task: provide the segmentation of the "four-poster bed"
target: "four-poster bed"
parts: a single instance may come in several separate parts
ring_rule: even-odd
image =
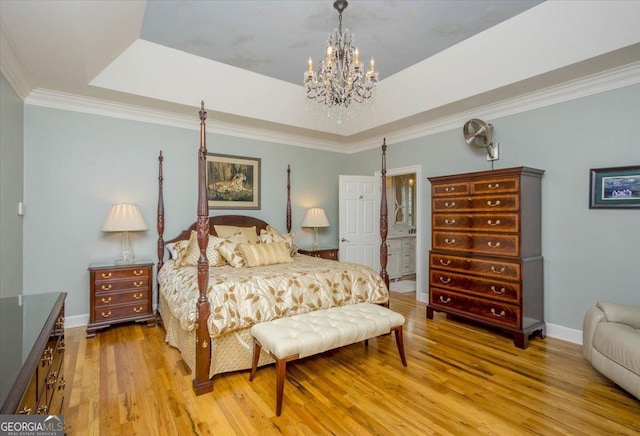
[[[169,241],[164,241],[163,156],[159,155],[159,189],[157,223],[158,283],[157,295],[158,309],[167,333],[167,342],[181,351],[183,359],[192,372],[194,389],[197,395],[213,390],[213,374],[251,368],[252,340],[249,327],[257,323],[314,310],[362,302],[388,305],[387,244],[387,205],[385,188],[381,190],[382,195],[380,213],[380,258],[381,270],[379,275],[363,265],[343,263],[294,254],[295,250],[291,233],[290,167],[287,168],[286,237],[258,218],[238,215],[209,216],[206,181],[206,112],[202,103],[200,113],[200,144],[198,154],[198,201],[196,222]],[[222,244],[217,246],[220,250],[231,241],[217,236],[216,228],[222,225],[245,229],[254,227],[260,246],[268,247],[272,241],[291,241],[286,245],[292,252],[274,264],[258,264],[251,268],[210,265],[211,244]],[[190,240],[198,262],[192,262],[190,269],[181,267],[180,260],[171,258],[165,262],[165,247],[178,242],[185,248]],[[382,143],[382,187],[386,186],[386,142]],[[260,358],[258,365],[268,364],[274,360],[265,352]],[[251,244],[238,241],[234,248],[243,252]],[[240,232],[233,235],[244,241]]]

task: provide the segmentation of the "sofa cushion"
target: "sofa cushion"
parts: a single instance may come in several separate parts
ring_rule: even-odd
[[[627,325],[617,323],[603,322],[598,325],[593,340],[593,345],[595,349],[605,356],[637,375],[640,376],[640,330],[632,328]]]

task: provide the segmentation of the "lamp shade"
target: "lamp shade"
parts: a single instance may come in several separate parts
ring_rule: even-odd
[[[117,232],[140,231],[148,230],[147,226],[139,208],[134,204],[114,204],[111,208],[101,228],[101,231],[106,232]]]
[[[303,220],[302,227],[329,227],[330,225],[327,216],[325,212],[322,208],[310,208],[307,212]]]

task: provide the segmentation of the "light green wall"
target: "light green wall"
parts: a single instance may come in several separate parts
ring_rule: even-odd
[[[22,218],[17,215],[18,202],[22,200],[23,188],[23,103],[2,74],[0,74],[0,297],[22,294],[23,244],[22,238],[23,226]]]
[[[139,204],[151,230],[133,236],[137,257],[155,259],[156,246],[155,217],[157,193],[157,151],[163,149],[165,160],[166,237],[170,237],[195,220],[198,131],[189,130],[26,105],[24,145],[25,162],[24,281],[25,293],[68,290],[68,315],[88,314],[88,263],[115,258],[120,242],[116,235],[105,235],[98,231],[111,204],[125,200]],[[529,166],[547,170],[543,180],[543,254],[545,258],[545,315],[547,323],[580,330],[585,311],[597,301],[603,299],[640,305],[638,258],[640,253],[639,210],[588,210],[589,168],[640,164],[640,104],[640,86],[636,85],[506,117],[489,120],[495,126],[495,139],[502,145],[496,167]],[[338,183],[339,174],[371,174],[380,167],[380,149],[349,155],[319,151],[267,142],[208,134],[208,149],[213,152],[262,158],[263,179],[262,210],[245,212],[284,228],[286,164],[292,165],[293,230],[301,246],[311,243],[312,233],[299,227],[307,207],[324,206],[333,225],[321,235],[323,241],[337,243]],[[418,185],[423,207],[419,242],[426,254],[430,248],[430,209],[429,176],[491,169],[483,154],[469,148],[463,141],[460,128],[388,146],[388,169],[421,164],[423,176]],[[194,108],[194,125],[199,123]]]
[[[66,304],[67,316],[87,314],[89,310],[87,266],[92,262],[114,260],[119,250],[119,235],[101,233],[99,229],[111,205],[117,202],[133,202],[139,205],[149,228],[147,232],[131,234],[136,257],[156,260],[156,226],[158,151],[163,150],[164,163],[165,239],[169,239],[195,221],[196,213],[198,131],[27,105],[25,109],[25,199],[27,210],[24,223],[24,294],[53,290],[69,292]],[[212,214],[240,213],[259,217],[281,229],[285,230],[286,186],[286,166],[291,163],[293,231],[300,246],[310,245],[313,233],[300,227],[306,208],[314,206],[325,207],[332,226],[323,232],[323,240],[337,242],[337,207],[338,177],[346,168],[345,155],[261,141],[208,134],[207,147],[210,152],[261,158],[262,176],[261,210],[240,211],[216,210]],[[198,110],[194,109],[194,126],[199,127]]]
[[[640,210],[589,210],[589,168],[640,165],[640,85],[635,85],[502,118],[489,120],[494,126],[495,140],[500,143],[500,159],[495,164],[495,168],[527,166],[546,170],[542,183],[542,236],[545,267],[545,318],[548,323],[580,330],[585,312],[600,299],[640,305]],[[423,174],[419,187],[423,208],[420,243],[425,254],[430,248],[430,219],[431,207],[430,186],[426,177],[492,169],[482,152],[475,151],[465,144],[461,128],[396,144],[388,144],[388,169],[422,164]],[[379,168],[379,149],[352,155],[349,168],[353,174],[371,174]],[[426,263],[417,267],[428,268]]]

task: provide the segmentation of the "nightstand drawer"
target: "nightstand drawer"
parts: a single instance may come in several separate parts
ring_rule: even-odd
[[[145,302],[149,299],[149,293],[146,288],[139,291],[130,291],[111,293],[105,293],[95,297],[95,308],[101,308],[109,306],[124,304],[133,304]]]
[[[95,318],[96,322],[125,319],[134,318],[142,315],[149,314],[147,307],[146,301],[135,305],[119,306],[115,306],[107,308],[97,309],[95,311]]]
[[[147,268],[131,267],[121,267],[108,270],[100,271],[95,271],[95,280],[97,284],[103,281],[109,281],[121,279],[132,278],[137,278],[148,277],[149,273]]]
[[[325,249],[321,248],[316,250],[308,250],[300,249],[297,251],[301,254],[318,258],[321,258],[329,260],[338,260],[338,248],[327,248]]]
[[[118,291],[122,290],[126,290],[147,289],[149,284],[148,277],[142,277],[129,280],[110,281],[102,282],[96,282],[95,289],[96,294],[101,294],[101,293]]]

